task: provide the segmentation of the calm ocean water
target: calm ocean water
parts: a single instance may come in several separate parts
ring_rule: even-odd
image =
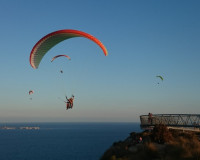
[[[137,132],[141,131],[139,123],[15,123],[13,124],[10,123],[6,124],[0,124],[0,127],[5,126],[18,127],[29,126],[40,127],[40,130],[21,130],[17,129],[13,130],[0,130],[0,160],[99,160],[102,155],[113,143],[113,142],[123,140],[129,136],[129,133],[134,131]]]

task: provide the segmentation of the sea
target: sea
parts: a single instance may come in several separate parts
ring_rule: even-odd
[[[84,122],[80,123],[76,122],[70,123],[60,123],[4,123],[0,124],[0,160],[99,160],[106,150],[115,142],[121,141],[127,138],[131,132],[139,132],[141,131],[139,123],[112,123],[108,122],[100,123],[88,123]],[[20,129],[20,127],[38,127],[41,129]],[[15,127],[15,129],[2,129],[2,127]]]

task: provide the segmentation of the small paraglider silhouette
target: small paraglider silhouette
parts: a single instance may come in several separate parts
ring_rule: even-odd
[[[65,55],[56,55],[58,56],[54,56],[51,61],[52,63],[56,58],[61,57],[65,57],[69,60],[71,60],[71,58],[69,56]],[[60,70],[60,73],[63,73],[63,70]]]
[[[159,75],[155,76],[163,81],[164,80],[162,76]],[[160,84],[158,81],[157,84]]]
[[[29,90],[29,95],[31,95],[35,92],[33,90]],[[30,100],[32,100],[32,97],[30,97]]]
[[[56,58],[61,57],[65,57],[69,59],[67,60],[71,60],[71,58],[69,56],[65,55],[56,55],[58,56],[54,56],[51,61],[52,63]]]

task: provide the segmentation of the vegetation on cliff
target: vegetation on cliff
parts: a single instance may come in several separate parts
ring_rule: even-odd
[[[145,159],[152,160],[154,159],[159,160],[159,159],[166,160],[181,160],[185,159],[190,160],[200,160],[200,135],[199,133],[176,130],[170,130],[164,125],[161,124],[154,127],[153,131],[146,131],[139,133],[132,132],[128,138],[123,141],[115,142],[103,155],[100,160],[147,160]]]

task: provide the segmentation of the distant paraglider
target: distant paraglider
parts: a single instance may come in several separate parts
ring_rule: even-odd
[[[37,69],[44,55],[53,47],[59,43],[67,39],[75,37],[83,37],[89,39],[97,44],[103,51],[105,56],[109,55],[108,54],[107,50],[105,47],[98,39],[91,35],[87,33],[81,31],[75,30],[60,30],[58,31],[57,31],[50,33],[39,40],[32,49],[32,50],[30,54],[30,59],[29,59],[31,66],[35,69]]]
[[[51,61],[52,63],[56,58],[61,57],[65,57],[69,59],[70,61],[71,59],[69,56],[65,55],[56,55],[58,56],[54,56]]]
[[[35,91],[31,90],[29,91],[29,95],[33,94],[34,92]]]
[[[52,63],[56,58],[61,57],[65,57],[69,59],[67,60],[71,60],[71,58],[69,56],[65,55],[56,55],[58,56],[54,56],[51,61]],[[60,73],[63,73],[63,70],[60,70]]]
[[[164,80],[162,76],[158,75],[160,76],[155,76],[161,79],[163,81]]]
[[[162,76],[158,75],[155,77],[159,78],[162,82],[164,80]],[[161,84],[159,82],[156,84]]]
[[[29,95],[31,95],[35,92],[32,90],[31,90],[29,91]],[[30,100],[32,100],[32,97],[30,97]]]

